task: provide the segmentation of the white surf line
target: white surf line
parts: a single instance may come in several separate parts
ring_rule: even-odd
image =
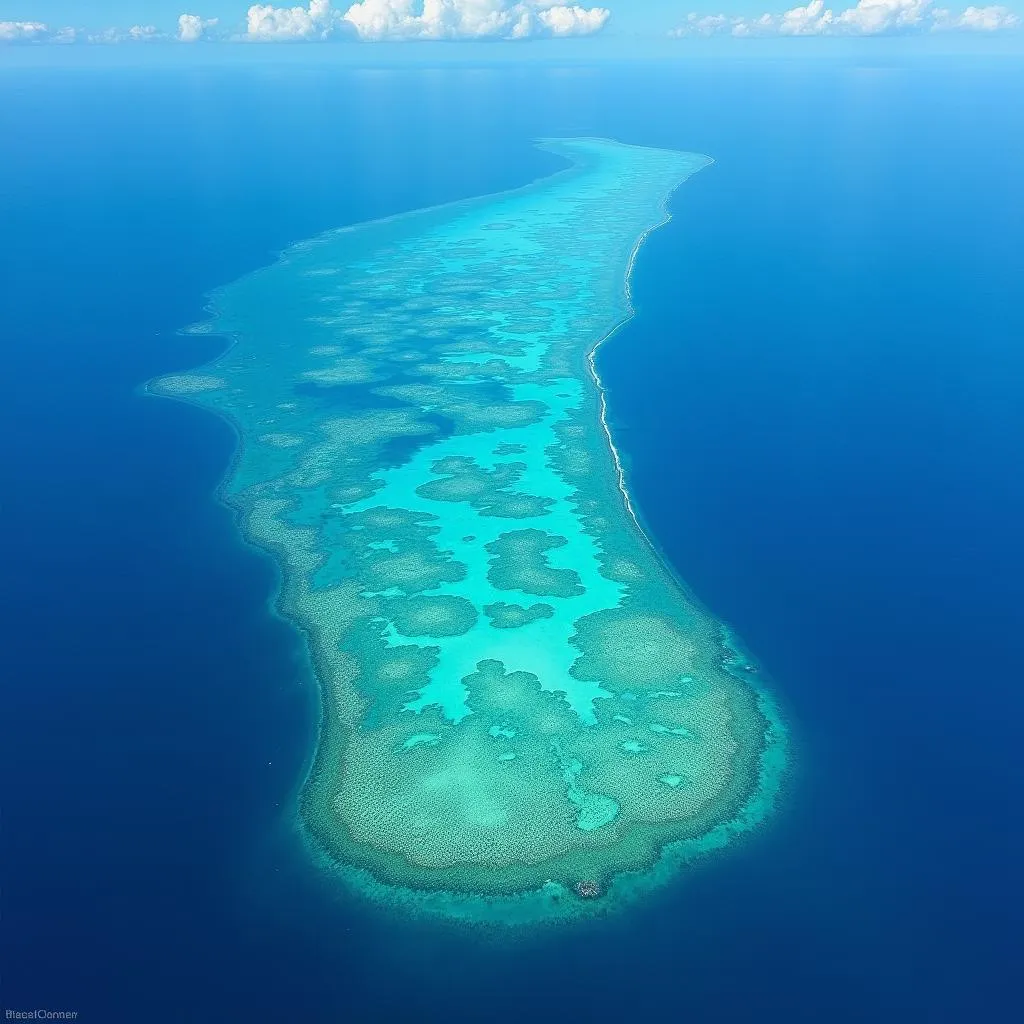
[[[636,310],[633,304],[631,283],[635,263],[641,248],[650,234],[669,223],[673,218],[668,206],[674,195],[696,171],[692,171],[676,186],[663,202],[664,217],[660,222],[645,230],[639,237],[630,254],[625,276],[625,293],[627,305],[627,315],[604,336],[595,343],[587,354],[588,367],[598,392],[600,405],[600,421],[613,457],[618,487],[626,509],[643,539],[661,561],[661,553],[642,525],[635,511],[628,489],[620,454],[614,442],[608,420],[606,391],[596,369],[595,360],[599,349],[636,316]],[[697,169],[702,170],[714,163],[713,158],[708,158],[708,162]]]

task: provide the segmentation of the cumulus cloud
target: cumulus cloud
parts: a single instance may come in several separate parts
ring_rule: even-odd
[[[175,39],[188,44],[211,38],[230,38],[236,41],[321,41],[345,36],[369,41],[408,40],[519,39],[592,35],[604,28],[611,15],[608,8],[545,0],[345,0],[338,9],[328,0],[308,0],[308,4],[288,7],[259,2],[248,7],[244,32],[230,37],[216,31],[219,20],[189,13],[179,15],[176,32],[170,35],[150,25],[136,25],[128,29],[112,28],[97,32],[71,28],[51,30],[46,24],[34,21],[0,21],[0,42],[81,42],[107,44]]]
[[[792,8],[780,15],[765,14],[753,17],[690,14],[682,25],[670,34],[678,37],[728,34],[737,37],[766,36],[818,36],[827,35],[870,36],[943,30],[998,31],[1017,27],[1021,21],[1004,6],[969,7],[958,15],[932,5],[930,0],[860,0],[855,6],[837,11],[825,6],[824,0],[812,0],[807,5]]]
[[[926,26],[931,16],[930,0],[861,0],[857,5],[842,12],[837,17],[837,22],[841,28],[847,28],[855,34],[873,35],[919,29]]]
[[[130,42],[145,42],[163,40],[168,37],[153,25],[135,25],[127,29],[110,28],[97,32],[89,32],[73,27],[63,27],[53,30],[46,24],[38,22],[15,22],[5,21],[0,23],[0,43],[11,42],[39,42],[63,44],[81,42],[99,44],[110,44]]]
[[[343,16],[361,38],[371,40],[398,39],[520,39],[542,36],[560,37],[592,34],[603,28],[610,16],[610,11],[602,7],[586,8],[579,5],[555,5],[534,0],[421,0],[362,0],[351,5]]]
[[[150,42],[164,40],[168,37],[153,25],[136,25],[126,29],[110,28],[97,33],[88,34],[84,37],[87,42],[102,44],[112,44],[136,42]],[[79,38],[77,31],[74,37]]]
[[[595,33],[601,30],[610,18],[610,11],[606,8],[594,8],[586,9],[577,5],[572,6],[555,6],[539,12],[538,19],[553,36],[585,35]]]
[[[1017,28],[1021,23],[1020,18],[1003,5],[992,5],[983,7],[969,6],[958,17],[945,10],[936,10],[934,29],[939,30],[951,30],[993,32]]]
[[[218,25],[218,18],[205,19],[197,15],[189,14],[181,14],[178,20],[178,33],[177,38],[182,42],[190,43],[197,42],[204,38],[208,37],[209,33]]]
[[[341,14],[332,8],[330,0],[310,0],[308,7],[295,6],[291,8],[275,7],[269,4],[255,4],[248,9],[245,39],[258,41],[326,40],[348,28]]]
[[[7,42],[27,42],[43,40],[51,35],[50,30],[46,24],[38,22],[20,21],[0,21],[0,41]]]

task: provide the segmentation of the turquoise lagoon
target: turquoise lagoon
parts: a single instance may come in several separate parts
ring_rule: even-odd
[[[756,826],[770,812],[785,764],[785,732],[772,701],[729,631],[705,611],[663,562],[636,519],[610,433],[593,353],[630,316],[629,277],[645,235],[667,220],[667,199],[685,179],[711,162],[705,157],[586,138],[541,142],[568,161],[567,169],[524,188],[334,231],[291,247],[274,263],[213,293],[209,321],[191,329],[232,338],[228,351],[202,370],[152,381],[150,391],[200,404],[234,423],[240,446],[223,490],[247,538],[275,555],[282,572],[281,610],[307,636],[324,704],[318,749],[299,801],[298,819],[316,857],[362,890],[385,901],[464,918],[516,921],[581,914],[620,903],[671,876],[681,864]]]

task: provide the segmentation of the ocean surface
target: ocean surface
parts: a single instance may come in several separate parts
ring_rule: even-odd
[[[0,71],[0,338],[3,352],[0,523],[3,817],[1,1002],[6,1009],[77,1009],[80,1021],[624,1021],[1009,1021],[1018,1015],[1024,831],[1020,636],[1024,635],[1024,305],[1024,71],[1011,62],[935,59],[872,66],[816,61],[427,69],[7,69]],[[142,395],[143,382],[211,359],[217,340],[175,333],[202,318],[204,293],[272,260],[280,248],[329,228],[520,185],[563,165],[532,138],[586,135],[705,153],[717,162],[685,183],[672,201],[673,220],[643,247],[631,286],[638,316],[598,356],[612,422],[639,512],[668,559],[714,614],[731,623],[769,674],[793,736],[794,765],[779,812],[765,827],[627,913],[572,928],[486,941],[453,927],[403,920],[349,898],[317,875],[291,838],[289,815],[315,741],[319,706],[300,637],[272,613],[276,568],[240,538],[215,493],[234,450],[231,429],[204,411]]]

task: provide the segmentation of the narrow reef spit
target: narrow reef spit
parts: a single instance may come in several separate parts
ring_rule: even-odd
[[[149,391],[209,408],[234,424],[241,443],[223,492],[247,538],[274,554],[282,569],[281,609],[307,637],[323,699],[319,747],[297,810],[311,849],[330,869],[378,900],[468,920],[520,922],[585,914],[646,892],[690,861],[758,825],[771,810],[786,759],[785,731],[770,695],[727,630],[701,607],[663,563],[637,520],[610,431],[593,354],[632,314],[628,281],[642,240],[667,219],[667,199],[682,182],[710,162],[698,155],[575,138],[541,143],[568,161],[567,169],[520,189],[331,232],[288,249],[276,262],[213,293],[209,321],[194,330],[229,336],[233,345],[207,368],[153,381]]]

